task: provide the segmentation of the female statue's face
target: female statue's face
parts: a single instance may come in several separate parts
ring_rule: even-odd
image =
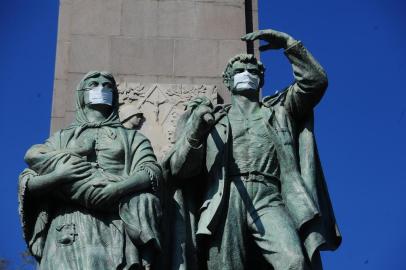
[[[113,103],[113,84],[109,79],[101,76],[94,78],[90,78],[85,81],[84,89],[84,101],[87,106],[95,109],[110,110]]]

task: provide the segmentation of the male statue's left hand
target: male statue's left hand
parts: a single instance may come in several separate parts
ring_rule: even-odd
[[[272,29],[268,29],[266,30],[260,30],[249,33],[240,38],[244,41],[248,41],[261,40],[268,42],[268,44],[259,47],[260,52],[261,51],[265,51],[271,49],[275,50],[280,49],[286,49],[293,45],[296,41],[294,38],[287,34],[283,32],[277,31]]]

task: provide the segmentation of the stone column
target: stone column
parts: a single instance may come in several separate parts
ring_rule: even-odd
[[[166,110],[176,104],[178,111],[185,101],[185,97],[205,93],[211,97],[214,102],[228,101],[228,94],[222,85],[221,74],[229,58],[236,54],[254,50],[241,41],[240,37],[247,32],[257,28],[257,0],[111,0],[60,0],[59,23],[51,127],[51,133],[66,126],[74,119],[74,90],[81,77],[90,70],[107,70],[112,72],[120,84],[120,91],[128,96],[136,84],[143,85],[143,90],[137,94],[143,102],[140,107],[138,99],[122,98],[123,103],[133,103],[134,107],[142,110],[145,104],[153,104],[143,111],[147,119],[144,126],[148,127],[152,119],[160,121],[169,115],[158,115],[162,112],[169,114],[164,110],[158,110],[162,103],[168,102]],[[151,138],[153,145],[164,144],[154,140],[153,131],[145,131],[146,135]],[[183,102],[175,102],[176,95],[168,96],[168,88],[175,91]],[[145,98],[150,90],[149,97]]]

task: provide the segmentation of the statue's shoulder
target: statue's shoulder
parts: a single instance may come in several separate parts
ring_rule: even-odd
[[[68,135],[76,131],[74,130],[79,126],[72,123],[71,124],[65,127],[54,132],[51,136],[52,137],[60,137],[66,135]]]
[[[127,130],[132,137],[133,137],[135,142],[139,142],[139,143],[147,141],[150,143],[150,141],[148,137],[143,134],[143,133],[138,130],[134,129],[126,129],[124,126],[123,129]]]
[[[262,100],[262,104],[264,107],[268,107],[270,108],[278,104],[283,104],[284,100],[285,100],[288,88],[286,88],[281,91],[274,92],[276,93],[274,94],[269,96],[265,96]]]
[[[75,131],[74,130],[73,128],[67,127],[68,128],[63,128],[54,132],[50,136],[47,140],[47,142],[55,145],[59,145],[60,142],[63,138],[68,137],[69,137],[68,134],[70,134]]]
[[[127,134],[127,136],[130,136],[141,139],[145,139],[146,138],[144,134],[142,134],[139,130],[131,128],[127,128],[123,126],[118,126],[120,127],[115,127],[116,129],[121,131]]]
[[[126,128],[127,127],[121,126],[123,127],[116,127],[117,132],[118,130],[117,134],[121,134],[122,139],[130,145],[134,146],[142,144],[151,144],[151,143],[148,137],[147,137],[142,133],[139,130]]]
[[[149,140],[143,133],[138,130],[133,129],[132,132],[133,132],[135,137],[140,140]]]

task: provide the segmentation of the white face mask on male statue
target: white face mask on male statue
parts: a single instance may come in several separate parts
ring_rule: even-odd
[[[88,104],[103,104],[107,105],[112,106],[113,96],[112,88],[104,87],[100,85],[96,87],[87,91],[87,94],[85,94],[85,103]]]
[[[259,86],[260,80],[259,76],[257,75],[252,74],[246,70],[245,71],[237,74],[235,74],[233,79],[234,83],[233,88],[238,91],[239,90],[246,90],[248,89],[253,90],[257,90]]]

